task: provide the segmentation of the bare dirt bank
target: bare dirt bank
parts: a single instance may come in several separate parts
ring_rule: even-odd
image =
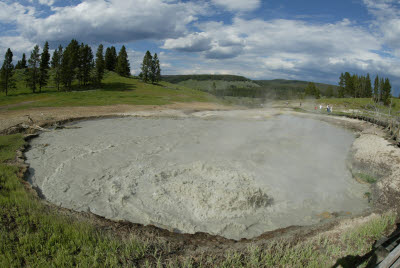
[[[371,214],[349,218],[338,218],[308,227],[290,227],[265,233],[255,239],[236,241],[204,233],[188,234],[177,234],[152,226],[146,226],[120,221],[111,221],[87,212],[76,212],[49,204],[52,209],[79,219],[92,221],[95,226],[123,237],[132,234],[140,237],[153,239],[155,237],[169,244],[176,256],[200,255],[209,252],[216,254],[222,253],[228,250],[239,250],[247,248],[251,244],[262,245],[275,238],[288,238],[295,242],[326,233],[337,233],[358,225],[370,218],[389,210],[394,209],[399,213],[400,183],[399,179],[400,161],[399,149],[386,140],[386,132],[380,128],[369,123],[353,119],[319,116],[313,116],[322,120],[358,131],[360,136],[353,145],[354,159],[358,162],[379,170],[383,169],[388,172],[382,174],[379,181],[374,189],[374,196],[375,212]],[[107,111],[96,111],[97,107],[89,107],[78,108],[48,109],[43,109],[31,111],[16,111],[5,114],[1,113],[0,130],[5,133],[17,124],[28,123],[25,115],[29,113],[38,125],[48,125],[59,121],[72,120],[76,118],[103,116],[133,115],[152,116],[159,114],[169,116],[181,115],[185,117],[188,113],[202,109],[204,116],[216,116],[211,112],[205,112],[210,109],[223,110],[229,110],[229,107],[219,106],[200,107],[179,104],[175,107],[161,108],[143,107],[120,107],[113,111],[111,107],[104,108]],[[293,113],[288,111],[274,110],[258,110],[257,112],[252,110],[255,116],[268,116],[280,113]],[[335,218],[335,215],[327,215],[327,218]],[[49,118],[45,118],[41,113],[46,114]],[[299,116],[311,116],[295,113]],[[232,115],[236,112],[231,110]],[[2,123],[5,118],[7,122]]]
[[[134,115],[143,116],[147,114],[158,115],[156,114],[173,116],[176,115],[183,115],[194,111],[215,110],[227,110],[234,109],[234,107],[212,103],[194,102],[192,103],[177,103],[160,106],[138,105],[122,105],[98,106],[76,107],[53,107],[37,108],[25,110],[10,110],[0,111],[0,134],[9,134],[18,132],[22,129],[18,126],[22,124],[30,125],[35,124],[41,126],[49,126],[57,122],[67,122],[86,118],[107,117],[113,116]]]

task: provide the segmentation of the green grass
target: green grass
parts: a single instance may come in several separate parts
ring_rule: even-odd
[[[75,84],[72,92],[57,91],[52,81],[48,86],[42,89],[42,93],[33,94],[26,86],[24,81],[22,72],[18,71],[15,76],[17,77],[17,89],[10,91],[9,96],[5,96],[5,94],[0,94],[0,108],[11,110],[14,109],[24,109],[38,107],[55,107],[78,106],[96,106],[120,104],[143,105],[160,105],[169,104],[175,102],[218,102],[217,98],[209,94],[177,85],[175,85],[165,82],[156,85],[144,83],[138,79],[122,77],[112,72],[107,72],[103,81],[103,85],[99,88],[87,88],[81,91]]]
[[[377,216],[362,224],[349,230],[338,236],[329,234],[323,234],[314,238],[301,241],[295,245],[291,240],[283,239],[278,239],[271,241],[261,247],[253,244],[243,251],[235,251],[227,252],[222,261],[211,256],[201,259],[200,261],[191,259],[186,260],[186,267],[194,266],[210,267],[214,264],[220,261],[219,267],[323,267],[332,267],[335,263],[342,264],[338,267],[356,267],[366,265],[369,260],[359,263],[356,256],[362,256],[371,250],[373,242],[381,237],[389,230],[393,228],[396,218],[394,214],[390,213],[381,216]]]
[[[20,148],[24,143],[24,141],[21,134],[17,134],[13,135],[5,136],[0,136],[0,163],[8,160],[12,160],[15,156],[15,151]]]
[[[376,104],[369,98],[330,98],[326,99],[315,100],[316,103],[320,103],[329,104],[333,105],[334,111],[338,109],[350,109],[375,112],[377,108],[380,113],[389,113],[389,107],[387,106]],[[391,100],[393,101],[391,111],[392,114],[397,114],[400,110],[400,99],[394,98]]]
[[[364,182],[371,184],[373,184],[377,182],[377,179],[374,177],[368,174],[362,173],[356,173],[358,174],[354,174],[354,176]]]

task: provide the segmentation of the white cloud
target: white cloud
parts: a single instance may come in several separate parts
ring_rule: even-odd
[[[367,6],[368,10],[375,18],[374,26],[377,28],[377,35],[381,37],[385,42],[388,45],[392,48],[397,56],[400,56],[400,17],[399,2],[392,0],[364,0],[365,5]]]
[[[170,73],[226,73],[242,75],[255,79],[266,78],[281,78],[331,82],[337,84],[337,78],[341,72],[347,71],[360,73],[382,73],[388,76],[400,76],[400,63],[398,59],[385,57],[375,52],[382,51],[382,41],[367,29],[358,26],[347,19],[333,23],[310,23],[299,20],[286,20],[280,19],[267,21],[259,19],[248,20],[240,18],[235,18],[232,24],[227,24],[212,22],[203,23],[198,25],[200,31],[198,35],[203,36],[205,40],[209,40],[209,44],[203,46],[211,48],[193,54],[200,54],[200,59],[195,58],[184,65],[175,69]],[[178,43],[173,39],[167,39],[168,49],[183,50],[192,48],[194,33],[180,38]]]
[[[260,0],[212,0],[213,3],[226,9],[232,11],[251,11],[256,9],[260,6],[261,2]]]
[[[52,6],[54,4],[55,0],[39,0],[39,3],[43,5]]]
[[[0,62],[2,62],[6,51],[9,47],[12,51],[14,56],[13,59],[14,63],[22,54],[22,53],[26,53],[26,56],[29,57],[29,53],[27,52],[31,51],[35,44],[32,42],[20,36],[1,36],[0,39]]]
[[[31,7],[24,6],[18,3],[14,3],[8,4],[5,2],[0,2],[0,22],[9,23],[15,22],[25,17],[32,16],[35,14],[35,8]]]
[[[167,39],[164,43],[163,48],[166,49],[174,49],[179,51],[190,52],[199,52],[209,50],[211,49],[211,38],[204,33],[192,33],[194,34],[190,34],[185,37],[174,39]]]
[[[25,37],[42,42],[44,40],[59,42],[69,41],[74,38],[92,43],[106,42],[117,43],[148,39],[158,40],[170,37],[178,37],[187,32],[186,26],[197,19],[197,15],[204,12],[207,7],[194,3],[186,3],[174,1],[150,0],[86,0],[74,6],[58,7],[52,7],[53,14],[44,18],[35,16],[34,10],[26,12],[27,7],[17,4],[0,3],[0,20],[10,20],[10,13],[18,15],[13,16],[19,31]],[[40,3],[50,5],[55,2],[51,0],[40,0]]]

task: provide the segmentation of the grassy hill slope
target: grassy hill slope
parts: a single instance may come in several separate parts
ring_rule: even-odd
[[[22,109],[34,107],[82,106],[93,106],[119,104],[152,105],[162,105],[177,102],[216,102],[217,100],[214,96],[200,91],[187,88],[183,86],[173,84],[166,82],[162,82],[156,85],[144,83],[138,79],[122,77],[113,72],[106,72],[102,87],[96,88],[91,88],[79,89],[75,84],[73,90],[69,92],[62,91],[58,92],[52,80],[47,87],[43,88],[41,93],[33,94],[31,90],[27,88],[23,78],[23,71],[18,70],[15,75],[17,85],[17,89],[9,91],[9,96],[5,96],[4,93],[0,95],[0,106],[12,105],[17,103],[22,104],[15,107],[11,107],[8,109]]]
[[[304,91],[309,82],[305,81],[277,79],[273,80],[251,80],[242,76],[228,75],[173,75],[169,76],[164,76],[163,80],[187,87],[211,93],[218,96],[261,98],[276,99],[288,99],[299,98]],[[330,85],[335,93],[337,91],[337,86],[320,83],[316,83],[317,89],[318,87],[323,95],[324,95]]]
[[[276,79],[272,80],[256,80],[252,81],[264,88],[276,89],[280,89],[303,90],[305,89],[309,82],[307,81],[295,80]],[[315,83],[316,87],[320,89],[321,92],[326,92],[327,88],[331,86],[333,87],[335,93],[336,91],[337,93],[338,86],[321,83]]]

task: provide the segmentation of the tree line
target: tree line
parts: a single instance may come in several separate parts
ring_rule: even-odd
[[[42,52],[37,44],[31,52],[29,59],[27,60],[25,52],[15,66],[13,64],[13,53],[9,47],[6,53],[3,64],[0,70],[0,90],[7,95],[9,90],[16,88],[16,82],[14,76],[15,70],[19,69],[24,70],[24,79],[27,87],[31,89],[33,93],[40,92],[48,84],[51,76],[58,91],[62,89],[67,91],[71,89],[74,82],[83,87],[90,85],[100,86],[104,76],[105,70],[113,71],[124,77],[130,77],[130,65],[127,52],[125,46],[122,46],[118,54],[114,46],[107,47],[104,55],[104,48],[102,44],[99,45],[95,55],[94,55],[91,47],[87,44],[81,43],[74,39],[64,48],[60,45],[54,51],[51,57],[49,51],[49,43],[45,42]],[[161,80],[161,72],[160,63],[157,54],[152,55],[148,50],[143,58],[141,78],[145,82],[150,82],[154,83]]]
[[[351,75],[348,71],[344,73],[341,73],[339,80],[339,84],[338,97],[342,98],[347,96],[357,98],[372,98],[376,102],[381,102],[388,105],[392,96],[391,91],[392,86],[391,86],[389,78],[381,78],[377,75],[374,81],[374,87],[372,87],[371,79],[369,73],[365,76],[355,74]]]

